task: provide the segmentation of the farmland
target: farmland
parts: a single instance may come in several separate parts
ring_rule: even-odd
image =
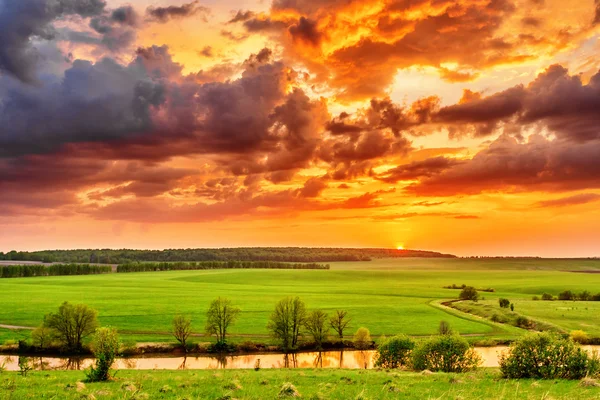
[[[497,298],[509,298],[520,313],[561,326],[566,330],[580,329],[598,336],[600,302],[553,302],[531,301],[532,296],[547,292],[555,295],[564,290],[600,292],[600,274],[570,272],[600,270],[599,260],[493,259],[380,259],[367,262],[334,262],[329,270],[217,270],[152,272],[80,276],[57,276],[7,279],[0,281],[0,324],[33,327],[39,325],[44,315],[55,310],[62,301],[87,304],[98,310],[101,324],[116,327],[127,342],[173,342],[169,333],[173,316],[178,313],[191,315],[194,334],[203,334],[206,310],[211,300],[218,296],[228,297],[243,310],[231,333],[234,341],[251,340],[269,342],[266,323],[275,303],[284,296],[301,296],[309,309],[318,308],[329,312],[339,308],[347,310],[352,318],[352,331],[362,326],[368,327],[374,337],[404,333],[415,336],[434,335],[441,320],[447,320],[456,331],[473,338],[512,339],[526,331],[518,328],[496,324],[440,307],[440,300],[456,298],[459,291],[442,288],[452,284],[465,284],[480,288],[492,287],[496,292],[484,294],[484,302],[497,307]],[[17,340],[29,337],[29,331],[0,329],[0,341]]]

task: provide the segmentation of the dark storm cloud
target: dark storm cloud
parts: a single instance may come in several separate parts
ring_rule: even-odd
[[[58,18],[69,15],[78,15],[82,17],[88,17],[103,14],[106,3],[102,0],[20,0],[16,1],[4,0],[0,5],[0,70],[14,76],[21,81],[30,83],[37,82],[36,66],[40,60],[40,54],[32,44],[31,39],[52,39],[55,35],[55,31],[51,23]]]
[[[156,22],[165,23],[172,19],[179,19],[199,15],[205,22],[210,13],[210,9],[204,6],[202,6],[198,0],[179,6],[156,7],[152,6],[147,8],[146,12],[149,17]]]

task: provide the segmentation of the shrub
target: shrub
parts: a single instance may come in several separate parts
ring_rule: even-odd
[[[441,371],[446,372],[463,372],[476,369],[481,364],[481,359],[477,353],[472,349],[466,339],[456,335],[450,336],[442,336],[434,337],[420,344],[412,353],[412,366],[417,370]]]
[[[506,323],[507,321],[506,317],[503,316],[503,315],[496,313],[495,313],[490,317],[491,321],[499,323]]]
[[[575,342],[581,344],[587,344],[589,341],[589,337],[586,332],[585,332],[581,330],[575,330],[570,332],[570,338]]]
[[[592,299],[592,294],[588,291],[583,291],[577,296],[578,300],[583,301],[591,301]]]
[[[501,354],[499,362],[501,371],[504,377],[515,379],[581,379],[596,368],[594,359],[589,357],[585,351],[569,338],[565,339],[549,333],[534,333],[526,336],[513,343],[507,353]]]
[[[19,372],[23,377],[26,377],[29,372],[33,369],[33,366],[29,357],[26,357],[20,356],[18,360]]]
[[[92,346],[92,350],[96,358],[95,368],[93,365],[86,373],[88,380],[93,382],[106,381],[111,378],[110,371],[120,348],[120,339],[115,328],[99,328],[94,335]]]
[[[453,334],[453,331],[450,325],[447,321],[440,321],[438,332],[441,335],[449,335]]]
[[[510,306],[510,310],[513,311],[514,311],[514,303],[511,303]]]
[[[415,345],[412,339],[405,335],[399,335],[386,340],[378,347],[375,364],[376,367],[387,368],[398,368],[401,366],[406,366],[410,359],[410,354]]]
[[[510,300],[504,298],[500,298],[499,301],[499,306],[502,308],[508,308],[510,305]]]
[[[548,293],[543,293],[542,296],[542,300],[547,301],[552,301],[554,299],[553,295],[552,295]]]
[[[515,326],[526,329],[529,328],[531,323],[529,319],[523,316],[518,316],[515,321]]]
[[[538,301],[541,299],[537,296],[533,296],[532,299],[534,301]]]
[[[477,291],[474,287],[468,286],[461,290],[459,297],[460,300],[467,300],[476,301],[479,299],[479,295]]]
[[[575,298],[575,297],[572,291],[568,290],[567,290],[560,293],[559,292],[558,299],[561,300],[574,300]]]
[[[356,332],[353,339],[354,347],[361,350],[366,349],[370,347],[372,343],[372,341],[369,329],[364,327],[360,327]]]

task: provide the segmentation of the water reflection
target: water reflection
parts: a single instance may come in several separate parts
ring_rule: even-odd
[[[149,370],[155,369],[174,370],[215,369],[232,369],[273,368],[332,368],[365,369],[373,368],[374,356],[375,352],[371,350],[365,351],[342,351],[335,351],[289,354],[270,354],[230,356],[226,355],[217,356],[181,357],[147,357],[118,359],[114,367],[118,369]],[[72,358],[35,357],[31,359],[33,365],[36,370],[81,370],[89,367],[93,363],[94,359]],[[499,356],[508,347],[492,347],[488,348],[475,348],[482,358],[484,367],[497,367]],[[18,371],[18,357],[0,356],[0,366],[4,363],[6,370],[13,371]],[[583,346],[590,352],[600,349],[600,346]]]

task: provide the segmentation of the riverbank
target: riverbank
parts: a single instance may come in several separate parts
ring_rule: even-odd
[[[549,381],[515,380],[503,380],[496,369],[488,369],[466,374],[420,373],[397,371],[368,371],[304,369],[300,370],[263,370],[175,371],[119,371],[114,381],[103,383],[82,383],[85,376],[82,371],[54,371],[30,372],[26,378],[14,372],[0,373],[0,399],[44,398],[77,399],[235,399],[254,400],[291,398],[340,400],[357,399],[461,399],[465,400],[486,399],[543,399],[566,400],[579,399],[583,400],[596,399],[600,396],[600,388],[582,384],[578,381],[553,380]]]

